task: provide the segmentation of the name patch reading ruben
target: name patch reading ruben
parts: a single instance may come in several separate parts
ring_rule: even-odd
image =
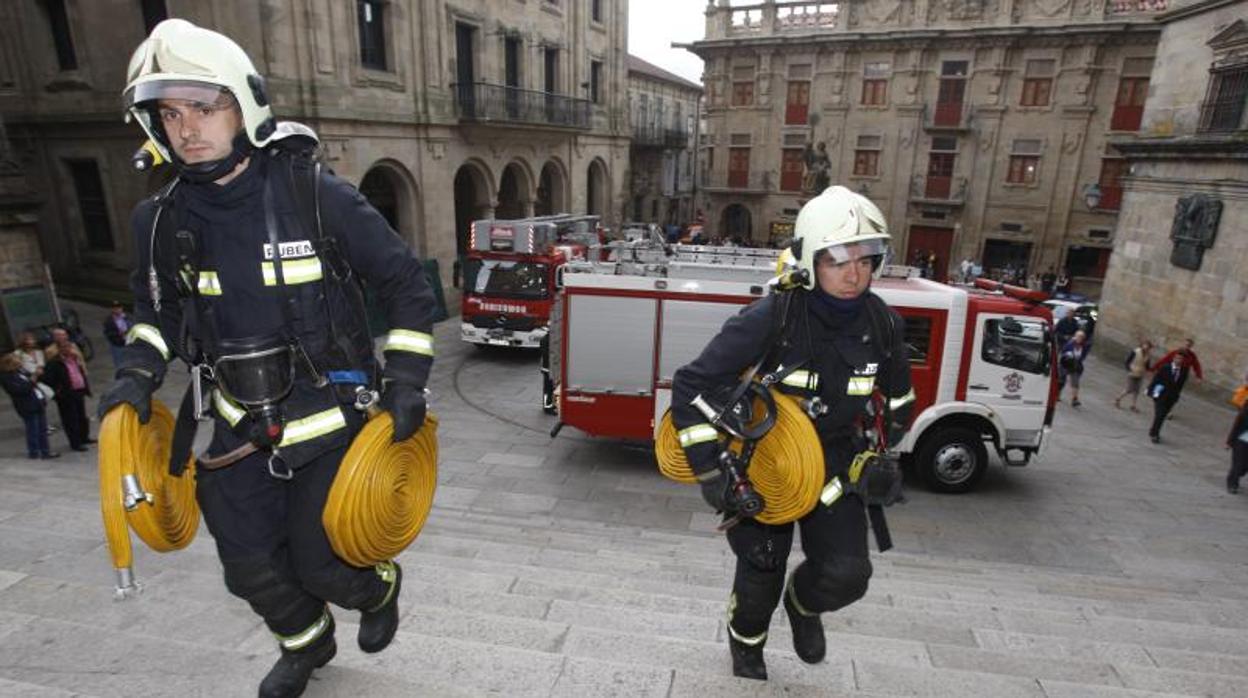
[[[307,240],[280,242],[279,245],[282,259],[287,259],[313,256],[315,252],[311,242]],[[269,260],[273,259],[272,246],[269,242],[263,245],[263,255],[264,259]]]

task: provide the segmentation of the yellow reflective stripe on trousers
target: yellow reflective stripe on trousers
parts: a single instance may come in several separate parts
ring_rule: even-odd
[[[132,344],[138,340],[142,340],[155,348],[167,362],[170,358],[170,352],[159,330],[154,326],[140,323],[131,327],[126,336],[126,344]]]
[[[286,636],[275,634],[281,646],[285,649],[291,651],[296,651],[305,647],[320,637],[329,626],[329,616],[327,611],[310,627],[294,635]]]
[[[727,625],[728,630],[733,639],[743,644],[750,646],[757,646],[765,642],[767,638],[767,632],[765,631],[758,635],[754,636],[746,636],[739,633],[733,628],[730,621]]]
[[[874,376],[851,376],[847,386],[847,395],[855,396],[870,395],[874,387]]]
[[[430,356],[434,354],[432,335],[422,332],[399,329],[393,329],[388,333],[386,341],[383,347],[383,351],[405,351]]]
[[[916,395],[912,387],[905,395],[890,399],[889,403],[889,407],[891,410],[895,410],[915,401],[916,399]]]
[[[324,435],[347,426],[345,418],[338,406],[300,419],[286,423],[282,440],[279,444],[279,448],[286,447]]]
[[[818,388],[818,374],[805,370],[796,370],[786,376],[782,379],[781,383],[788,386],[811,391],[816,391]]]
[[[218,389],[213,391],[212,400],[218,414],[227,421],[231,427],[236,426],[245,414],[244,410],[228,398]]]
[[[678,432],[678,438],[681,446],[685,448],[697,444],[717,440],[718,436],[718,431],[711,425],[707,423],[702,423],[683,429]]]
[[[305,283],[322,279],[322,268],[319,258],[315,257],[280,261],[284,284],[291,285]],[[261,266],[265,286],[275,286],[277,282],[273,262],[262,262]]]
[[[222,295],[222,289],[218,275],[215,271],[200,270],[197,284],[197,290],[204,295],[218,296]]]

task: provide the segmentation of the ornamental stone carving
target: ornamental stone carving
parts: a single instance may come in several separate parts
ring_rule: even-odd
[[[1219,200],[1204,194],[1193,194],[1178,198],[1170,237],[1174,244],[1170,259],[1172,264],[1181,268],[1198,271],[1203,261],[1203,252],[1214,244],[1223,203]]]

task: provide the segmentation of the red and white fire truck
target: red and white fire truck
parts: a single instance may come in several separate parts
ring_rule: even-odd
[[[556,279],[560,268],[570,260],[585,260],[602,245],[602,233],[598,216],[559,215],[510,220],[478,220],[471,223],[468,253],[463,273],[461,339],[474,344],[519,347],[538,347],[548,331],[550,310],[556,291]]]
[[[920,278],[907,268],[898,266],[873,283],[873,289],[906,318],[906,336],[917,403],[909,433],[896,448],[933,491],[964,492],[972,490],[988,466],[988,443],[1006,465],[1023,466],[1040,452],[1050,428],[1057,395],[1056,366],[1051,336],[1052,316],[1036,293],[1010,286],[997,291],[952,286]],[[676,369],[695,358],[728,317],[768,291],[767,280],[774,272],[776,252],[733,248],[703,248],[702,260],[681,260],[620,274],[619,265],[592,263],[570,265],[562,276],[562,288],[552,321],[549,363],[559,421],[596,436],[650,441],[671,401],[671,380]],[[762,254],[767,263],[741,257],[745,253]]]

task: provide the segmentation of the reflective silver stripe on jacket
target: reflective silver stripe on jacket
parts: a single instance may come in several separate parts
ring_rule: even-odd
[[[784,385],[814,392],[818,390],[819,374],[806,370],[795,370],[784,377],[781,382]]]
[[[330,623],[330,617],[327,610],[312,626],[294,635],[286,636],[274,634],[282,648],[291,651],[297,651],[307,646],[324,634]]]
[[[907,393],[902,396],[890,399],[889,404],[889,409],[894,410],[916,401],[916,395],[912,387]]]
[[[245,414],[244,410],[228,398],[219,390],[214,390],[212,398],[214,406],[221,417],[224,418],[231,427],[236,426]]]
[[[323,274],[319,258],[315,257],[281,260],[281,268],[284,284],[289,285],[306,283],[322,279]],[[275,286],[277,282],[276,273],[272,262],[262,262],[261,267],[265,286]]]
[[[218,296],[222,295],[222,289],[218,275],[215,271],[200,270],[197,283],[197,289],[202,295]]]
[[[718,431],[711,425],[707,423],[702,423],[678,431],[678,439],[683,449],[696,444],[718,440]]]
[[[132,344],[136,341],[141,340],[154,347],[167,362],[170,358],[170,352],[159,330],[155,327],[151,325],[139,323],[131,327],[126,336],[126,344]]]
[[[852,396],[860,396],[869,395],[873,392],[875,376],[851,376],[848,382],[846,394]]]
[[[383,347],[383,351],[406,351],[428,356],[434,356],[433,339],[432,335],[422,332],[399,329],[393,329],[388,333],[386,341]]]
[[[279,444],[279,448],[288,447],[298,443],[304,442],[346,427],[345,417],[339,407],[333,407],[321,412],[286,423],[282,440]]]

